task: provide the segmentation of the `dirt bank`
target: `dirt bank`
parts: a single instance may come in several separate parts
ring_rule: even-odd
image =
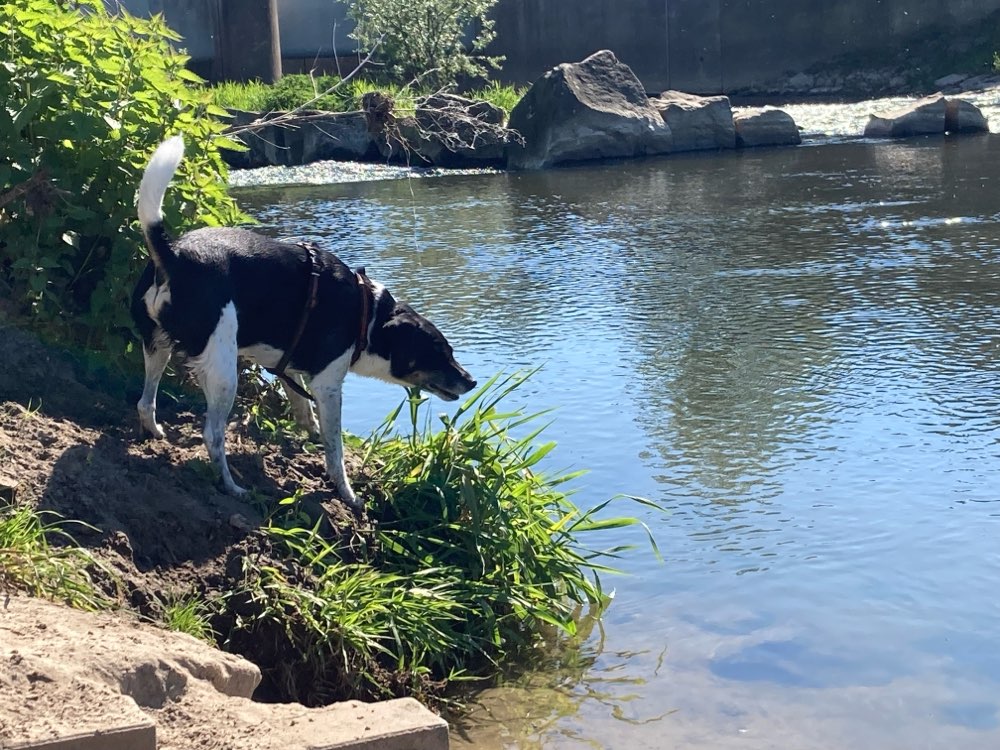
[[[250,499],[236,499],[220,492],[201,439],[201,408],[197,396],[161,397],[160,417],[168,440],[140,440],[133,406],[141,384],[88,374],[72,357],[45,347],[29,335],[0,322],[0,497],[0,505],[11,500],[82,522],[65,527],[77,543],[91,551],[108,572],[94,571],[104,593],[145,618],[157,619],[166,600],[194,592],[208,599],[236,589],[249,571],[268,564],[300,576],[283,553],[276,551],[260,527],[282,499],[300,491],[302,500],[297,509],[323,521],[326,537],[371,542],[371,530],[366,516],[356,516],[341,504],[324,478],[321,454],[303,445],[305,437],[274,436],[256,423],[246,406],[236,406],[228,437],[231,466],[240,483],[255,490]],[[229,601],[211,620],[226,649],[244,655],[260,667],[264,677],[254,696],[268,700],[303,700],[315,705],[345,698],[342,676],[304,673],[295,676],[279,629],[233,632],[232,624],[249,602]],[[405,695],[411,682],[387,672],[376,697]],[[349,467],[360,495],[376,490],[358,474],[357,460],[350,458]]]

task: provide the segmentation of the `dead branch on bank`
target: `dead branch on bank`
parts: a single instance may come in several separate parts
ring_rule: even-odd
[[[361,97],[360,109],[333,113],[313,110],[309,106],[321,98],[336,93],[369,65],[382,39],[376,44],[348,75],[300,106],[285,112],[267,112],[248,123],[230,128],[225,134],[229,138],[247,135],[259,135],[260,130],[270,127],[297,128],[311,122],[327,120],[332,116],[347,117],[363,113],[369,134],[381,141],[392,151],[400,150],[408,156],[412,154],[423,155],[429,146],[440,147],[452,152],[470,151],[484,144],[524,143],[519,133],[506,127],[504,111],[484,101],[474,101],[449,93],[445,88],[417,99],[414,113],[401,113],[393,96],[383,91],[368,92]],[[434,70],[425,72],[402,87],[402,91],[414,88]]]

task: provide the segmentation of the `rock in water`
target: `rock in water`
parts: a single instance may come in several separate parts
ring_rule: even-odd
[[[564,63],[550,70],[537,80],[510,114],[509,127],[521,134],[524,143],[509,143],[507,150],[508,166],[513,169],[536,169],[561,163],[605,158],[628,157],[668,153],[673,143],[670,129],[650,102],[642,85],[629,67],[619,61],[610,50],[602,50],[578,63]]]
[[[729,99],[725,96],[702,97],[677,91],[666,91],[650,102],[659,112],[670,130],[673,138],[673,151],[677,152],[698,150],[735,148],[736,142],[735,128]]]
[[[736,133],[736,146],[741,147],[749,147],[783,145],[795,145],[801,143],[801,137],[798,127],[790,115],[780,109],[767,108],[758,110],[750,110],[738,113],[733,119]]]

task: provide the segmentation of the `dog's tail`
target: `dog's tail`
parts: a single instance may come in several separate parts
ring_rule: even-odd
[[[162,202],[168,186],[183,157],[184,145],[181,136],[174,136],[161,144],[154,153],[144,172],[139,188],[138,207],[138,215],[150,255],[154,264],[161,273],[168,275],[168,268],[174,257],[163,223]]]

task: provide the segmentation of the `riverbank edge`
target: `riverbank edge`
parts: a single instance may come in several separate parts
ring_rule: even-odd
[[[230,166],[229,186],[238,189],[262,186],[282,186],[336,184],[410,178],[512,173],[520,170],[507,164],[497,163],[494,144],[488,145],[478,167],[475,144],[464,150],[467,164],[461,166],[428,164],[397,149],[375,157],[376,150],[370,146],[359,148],[355,143],[353,155],[342,155],[297,163],[248,167],[246,155],[222,152]],[[681,94],[698,103],[724,99],[734,119],[752,117],[755,113],[770,112],[810,105],[850,107],[870,103],[869,118],[885,115],[886,110],[941,96],[953,101],[972,97],[981,100],[993,94],[1000,100],[1000,75],[973,75],[953,74],[934,81],[938,85],[933,92],[913,91],[906,93],[883,91],[880,98],[842,97],[834,93],[822,92],[751,94],[729,97],[705,97]],[[859,141],[880,142],[900,140],[900,136],[878,138],[864,134],[864,127],[853,133],[834,133],[800,125],[792,119],[800,137],[799,141],[746,145],[737,143],[736,150],[748,148],[774,148],[795,145],[814,146]],[[547,169],[613,162],[628,162],[638,159],[667,158],[684,153],[715,153],[728,151],[734,148],[703,147],[658,153],[611,158],[589,158],[543,167]],[[275,117],[281,113],[258,113],[236,112],[237,121],[245,124],[263,117]],[[325,113],[329,118],[355,118],[353,128],[363,126],[364,118],[356,113],[348,115]],[[275,149],[275,137],[269,140],[258,133],[248,132],[245,136]],[[282,133],[288,129],[270,126]],[[651,104],[658,99],[648,94]],[[318,137],[332,137],[329,132]],[[680,92],[664,92],[664,96]]]

